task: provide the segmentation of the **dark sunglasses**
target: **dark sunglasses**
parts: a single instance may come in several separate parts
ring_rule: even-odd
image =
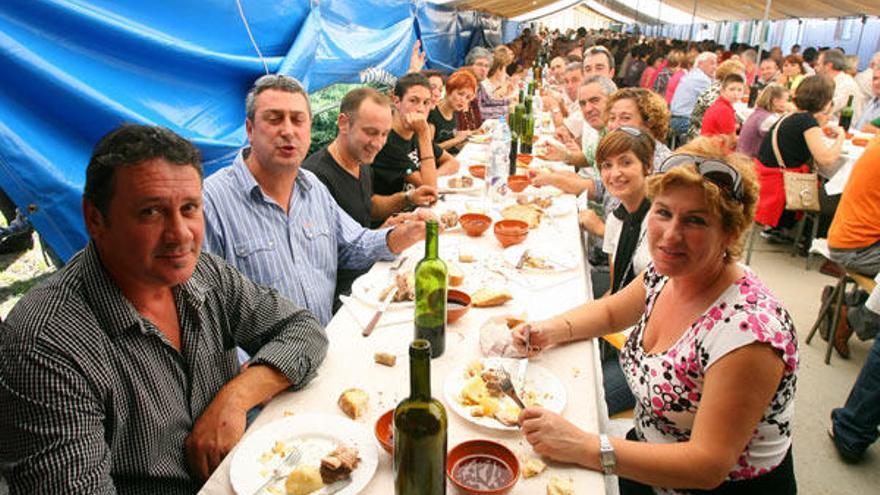
[[[702,177],[717,186],[732,198],[741,202],[743,201],[743,189],[741,176],[737,170],[725,162],[717,159],[708,158],[687,154],[673,154],[664,160],[660,166],[658,173],[662,174],[673,168],[685,165],[694,164]]]

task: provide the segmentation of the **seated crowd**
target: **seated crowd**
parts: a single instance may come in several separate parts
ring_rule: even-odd
[[[366,87],[352,90],[340,101],[337,138],[310,155],[312,112],[308,94],[295,79],[282,75],[260,76],[243,99],[248,143],[228,166],[204,179],[199,152],[192,144],[164,128],[127,124],[109,132],[95,147],[87,168],[82,211],[91,241],[57,275],[29,292],[0,325],[0,470],[14,493],[195,493],[243,435],[250,410],[286,390],[304,388],[315,375],[328,349],[325,328],[357,277],[423,239],[438,193],[438,178],[460,172],[456,154],[485,121],[506,117],[515,103],[527,69],[539,58],[547,62],[539,97],[554,126],[556,140],[541,158],[570,165],[568,171],[540,172],[531,182],[579,196],[579,226],[602,246],[593,267],[596,300],[546,320],[521,324],[513,333],[520,352],[533,355],[550,346],[624,332],[626,344],[603,353],[603,384],[610,414],[635,408],[635,425],[624,440],[588,433],[548,410],[527,407],[519,417],[525,439],[545,458],[620,475],[622,494],[702,490],[721,493],[796,493],[791,448],[799,344],[790,315],[755,273],[738,261],[754,220],[779,237],[797,220],[785,207],[782,169],[811,170],[828,178],[836,172],[846,133],[833,123],[852,100],[852,129],[867,133],[880,131],[880,56],[854,78],[841,49],[760,52],[747,45],[642,38],[605,31],[533,34],[528,28],[509,45],[471,49],[464,66],[449,74],[422,70],[419,55],[388,94]],[[821,230],[827,232],[832,257],[847,268],[874,277],[880,269],[879,145],[872,145],[858,161],[842,196],[822,195]],[[833,441],[845,459],[857,460],[877,437],[879,348],[876,344],[846,405],[833,413]],[[880,326],[880,292],[850,309],[850,321],[837,337],[845,343],[848,327],[863,339],[874,338]],[[750,92],[756,108],[743,119],[739,110]],[[249,355],[242,367],[236,348]]]

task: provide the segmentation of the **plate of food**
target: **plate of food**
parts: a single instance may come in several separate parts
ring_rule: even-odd
[[[375,473],[378,462],[378,454],[370,432],[362,426],[342,416],[311,414],[297,414],[267,424],[251,435],[245,438],[234,452],[230,468],[230,482],[235,492],[241,495],[251,495],[278,472],[279,478],[265,489],[262,493],[273,494],[321,495],[343,486],[337,495],[351,495],[359,493],[370,481]]]
[[[568,251],[554,247],[546,246],[537,246],[525,244],[519,244],[506,248],[503,253],[503,258],[508,265],[524,271],[536,273],[557,273],[575,269],[578,265],[578,261],[574,254]]]
[[[413,307],[415,285],[414,278],[414,265],[406,262],[403,268],[394,274],[383,270],[371,271],[357,278],[352,285],[352,296],[372,307],[378,308],[395,287],[397,288],[391,303],[391,307],[400,308]]]
[[[514,386],[526,406],[540,406],[558,413],[562,412],[566,403],[566,391],[558,377],[545,368],[532,364],[528,366],[524,382],[519,384],[515,373],[519,360],[495,357],[476,360],[466,365],[456,368],[447,377],[444,384],[444,397],[447,405],[463,418],[472,423],[492,429],[505,430],[518,430],[517,422],[520,410],[513,400],[502,393],[497,385],[497,375],[494,371],[501,367],[508,371]]]
[[[483,190],[485,184],[483,180],[469,175],[462,175],[458,176],[444,176],[438,178],[438,189],[439,193],[475,193]]]

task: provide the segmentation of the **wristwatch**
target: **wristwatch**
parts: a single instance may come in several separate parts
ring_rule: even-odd
[[[599,434],[600,463],[604,474],[607,475],[613,475],[616,470],[616,456],[614,448],[606,434]]]

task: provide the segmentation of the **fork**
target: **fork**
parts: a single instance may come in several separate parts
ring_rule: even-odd
[[[499,383],[498,384],[502,391],[516,403],[521,409],[526,409],[525,405],[519,397],[511,382],[509,374],[504,368],[499,366],[495,370],[499,379]]]
[[[269,479],[260,486],[252,495],[257,495],[263,492],[267,488],[279,480],[287,476],[292,468],[296,466],[302,456],[301,450],[293,446],[293,449],[281,462],[273,471]]]

